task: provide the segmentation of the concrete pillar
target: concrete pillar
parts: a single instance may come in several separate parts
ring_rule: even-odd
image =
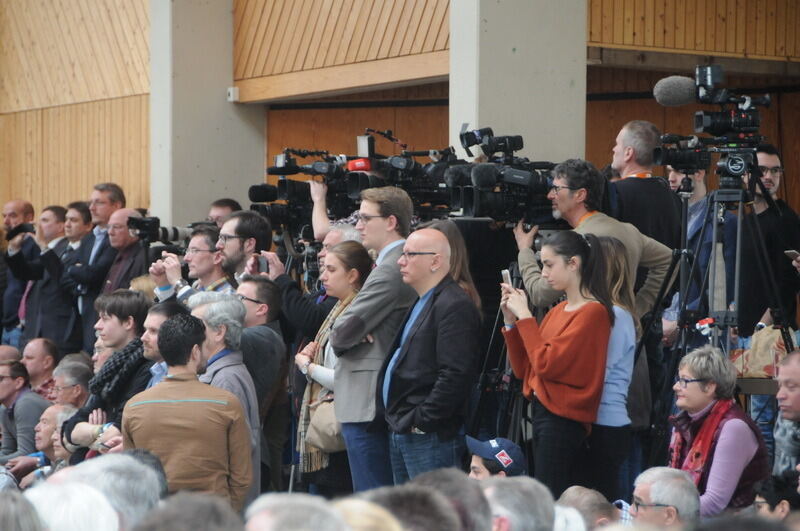
[[[265,108],[259,105],[248,106],[227,102],[226,92],[233,84],[233,0],[150,0],[151,33],[150,38],[151,91],[150,96],[151,213],[160,217],[163,225],[182,225],[206,218],[209,202],[222,197],[233,197],[247,209],[247,190],[250,185],[264,182],[265,140]]]
[[[532,159],[558,162],[571,157],[583,157],[585,148],[587,10],[585,0],[459,0],[450,4],[450,105],[449,129],[450,143],[460,150],[459,133],[463,122],[468,122],[471,128],[492,127],[496,135],[523,135],[525,148],[519,153]]]

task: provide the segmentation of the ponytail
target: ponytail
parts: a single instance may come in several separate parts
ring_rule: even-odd
[[[567,260],[576,256],[581,259],[580,274],[580,291],[583,296],[592,297],[605,307],[612,326],[614,322],[613,304],[608,283],[606,253],[597,236],[590,234],[583,235],[571,230],[557,232],[548,238],[544,244],[550,247],[554,252]]]

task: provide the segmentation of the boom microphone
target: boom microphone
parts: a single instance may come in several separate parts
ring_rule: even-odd
[[[255,203],[262,203],[275,201],[278,198],[277,187],[269,184],[258,184],[250,186],[248,193],[249,200]]]
[[[659,104],[670,107],[675,106],[679,106],[695,102],[696,96],[696,87],[695,80],[691,78],[683,76],[669,76],[658,81],[655,85],[653,91],[654,97]]]
[[[451,166],[445,169],[443,177],[446,186],[450,188],[467,185],[471,185],[471,172],[474,165],[468,164],[460,164]]]

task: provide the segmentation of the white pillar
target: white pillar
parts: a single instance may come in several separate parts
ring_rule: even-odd
[[[449,129],[450,143],[460,150],[459,133],[463,122],[468,122],[471,128],[492,127],[495,135],[523,135],[525,148],[518,153],[534,160],[550,160],[556,162],[573,157],[583,157],[585,148],[587,9],[585,0],[459,0],[450,4],[450,64]]]
[[[150,37],[151,73],[150,111],[151,213],[160,217],[163,225],[182,225],[206,218],[209,202],[222,197],[233,197],[247,209],[247,190],[250,185],[264,182],[265,138],[265,108],[260,105],[248,106],[227,102],[226,90],[233,85],[233,0],[150,0],[151,33]]]

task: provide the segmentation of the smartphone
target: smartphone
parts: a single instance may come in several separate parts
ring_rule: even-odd
[[[258,263],[258,272],[261,273],[268,273],[269,271],[269,266],[266,258],[262,255],[258,255],[257,257]]]
[[[800,253],[798,251],[794,250],[787,250],[783,252],[786,256],[792,260],[794,260],[800,257]]]
[[[19,225],[8,231],[5,237],[6,240],[9,241],[18,235],[22,233],[35,233],[36,229],[32,224],[28,223],[23,223]]]
[[[509,270],[504,268],[501,272],[503,282],[509,285],[512,285],[512,283]]]

